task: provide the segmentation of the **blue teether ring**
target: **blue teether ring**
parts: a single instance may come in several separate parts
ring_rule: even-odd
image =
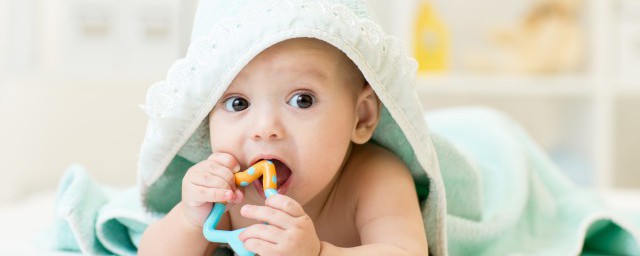
[[[209,241],[216,243],[226,243],[240,256],[252,256],[256,254],[247,250],[239,239],[239,235],[245,228],[235,230],[231,231],[215,229],[226,208],[226,203],[215,203],[203,226],[203,233],[205,238]],[[267,198],[273,195],[277,194],[277,181],[275,173],[275,167],[271,161],[264,160],[259,162],[245,171],[241,172],[235,174],[236,185],[242,186],[246,186],[261,176],[263,176],[263,189]]]

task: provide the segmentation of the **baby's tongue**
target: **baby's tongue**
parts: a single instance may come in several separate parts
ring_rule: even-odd
[[[276,170],[277,182],[277,186],[279,187],[287,181],[291,174],[291,170],[284,164],[281,162],[277,160],[272,160],[275,166]]]

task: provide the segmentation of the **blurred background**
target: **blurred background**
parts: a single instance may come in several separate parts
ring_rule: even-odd
[[[485,105],[505,112],[522,124],[576,183],[600,189],[640,189],[640,89],[640,1],[636,0],[369,0],[376,11],[385,30],[401,39],[420,65],[417,90],[426,109],[466,105]],[[84,165],[99,182],[121,187],[135,185],[137,158],[146,123],[146,116],[138,106],[144,103],[146,90],[153,82],[162,80],[171,64],[186,52],[197,0],[142,0],[120,1],[96,0],[0,0],[0,203],[14,201],[36,193],[54,190],[64,170],[73,163]]]

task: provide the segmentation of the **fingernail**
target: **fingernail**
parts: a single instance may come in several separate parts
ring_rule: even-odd
[[[241,209],[241,213],[244,215],[245,214],[249,211],[250,207],[249,205],[244,205]]]
[[[239,172],[240,170],[240,166],[238,165],[237,164],[234,168],[234,172]]]
[[[224,195],[225,195],[225,198],[231,198],[233,194],[231,191],[226,191]]]

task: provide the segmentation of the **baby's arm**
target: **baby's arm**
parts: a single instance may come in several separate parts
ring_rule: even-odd
[[[166,216],[159,221],[150,225],[145,231],[140,242],[139,253],[143,255],[209,255],[216,249],[217,245],[209,242],[203,237],[202,228],[204,222],[212,208],[213,203],[225,201],[233,203],[242,202],[243,194],[236,189],[232,170],[239,170],[238,162],[231,155],[222,153],[215,153],[208,159],[201,162],[190,168],[185,175],[182,185],[182,201],[175,206]],[[218,229],[228,230],[230,226],[229,215],[225,212],[218,225]]]
[[[375,154],[365,158],[370,160],[360,161],[357,172],[351,173],[357,175],[350,177],[356,179],[354,190],[358,197],[358,202],[356,206],[356,224],[360,237],[362,246],[347,248],[340,248],[322,241],[322,255],[428,255],[428,249],[426,235],[413,180],[408,169],[401,160],[387,152],[380,154]]]
[[[211,243],[204,238],[201,228],[196,227],[187,220],[183,211],[182,202],[174,207],[166,216],[159,221],[152,224],[146,229],[142,237],[138,251],[139,255],[212,255],[218,244]],[[217,229],[229,229],[228,213],[222,216]]]

